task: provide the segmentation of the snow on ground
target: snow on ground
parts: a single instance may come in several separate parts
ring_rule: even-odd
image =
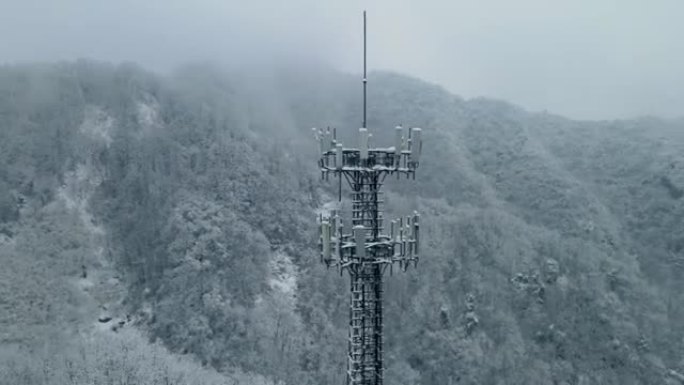
[[[17,241],[13,238],[6,235],[7,234],[0,233],[0,246],[14,246],[14,245],[16,242]]]
[[[90,211],[90,200],[104,179],[95,157],[91,156],[64,175],[64,184],[57,190],[57,198],[68,209],[79,217],[82,227],[89,236],[89,255],[83,262],[82,271],[73,283],[85,297],[81,306],[88,321],[80,331],[85,334],[105,330],[110,330],[112,326],[122,319],[120,306],[125,294],[125,288],[117,277],[117,273],[111,265],[106,255],[106,233],[104,227],[98,223]],[[108,146],[111,142],[111,132],[115,120],[99,107],[91,106],[86,109],[83,121],[79,127],[80,133],[94,141],[89,144],[91,155],[99,148]],[[110,322],[100,322],[104,318],[112,318]]]
[[[297,267],[292,261],[291,256],[279,251],[275,253],[269,263],[271,276],[268,282],[270,287],[274,290],[283,294],[289,304],[294,306],[296,300],[297,282],[298,271]]]
[[[102,177],[96,174],[92,168],[84,164],[79,164],[74,171],[67,172],[65,175],[65,181],[64,185],[60,187],[57,194],[59,199],[61,199],[68,209],[73,210],[77,212],[88,232],[94,235],[103,235],[104,231],[101,226],[95,224],[94,219],[88,210],[89,201],[96,188],[102,183]]]
[[[111,134],[111,130],[114,125],[114,119],[105,112],[101,107],[95,106],[89,106],[85,111],[84,120],[79,128],[80,132],[95,140],[100,141],[106,146],[110,145],[112,141]]]
[[[158,127],[162,126],[159,116],[159,105],[153,100],[143,102],[138,102],[137,107],[137,117],[138,123],[141,128],[141,134],[144,135],[148,134],[152,132]]]

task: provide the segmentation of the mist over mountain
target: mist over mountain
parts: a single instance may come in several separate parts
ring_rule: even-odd
[[[344,380],[348,308],[348,278],[318,264],[316,212],[337,197],[337,184],[320,180],[317,149],[310,127],[334,126],[344,141],[351,142],[361,122],[360,77],[313,64],[308,67],[230,71],[211,65],[191,65],[161,76],[133,64],[116,65],[83,60],[50,64],[4,65],[0,71],[0,382],[11,384],[135,383],[196,384],[339,384]],[[684,172],[684,121],[653,118],[606,121],[576,121],[546,113],[531,113],[504,101],[461,98],[438,86],[397,73],[372,72],[369,85],[368,124],[377,143],[388,142],[396,124],[424,128],[424,154],[414,183],[386,182],[387,217],[420,211],[424,249],[417,270],[396,274],[386,279],[386,379],[390,384],[684,384]]]

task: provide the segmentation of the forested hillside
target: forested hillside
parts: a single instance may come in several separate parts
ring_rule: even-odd
[[[349,141],[361,121],[359,78],[322,68],[231,73],[209,66],[189,66],[162,77],[130,64],[118,65],[81,61],[70,63],[0,67],[0,301],[0,378],[13,384],[95,383],[116,377],[116,383],[340,384],[344,381],[347,315],[347,279],[317,263],[315,212],[336,197],[336,184],[320,182],[311,127],[332,125]],[[388,217],[420,210],[425,244],[419,269],[387,278],[386,350],[388,384],[684,384],[684,204],[684,122],[650,118],[630,121],[578,122],[547,114],[533,114],[501,101],[461,99],[436,86],[397,74],[373,73],[369,85],[369,123],[376,142],[386,141],[397,123],[424,128],[424,155],[415,182],[386,184]]]

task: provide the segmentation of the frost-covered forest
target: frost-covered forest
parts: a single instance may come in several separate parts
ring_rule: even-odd
[[[318,67],[229,73],[208,65],[187,66],[169,75],[157,75],[136,66],[82,61],[0,67],[0,384],[342,384],[344,379],[348,307],[347,278],[318,264],[316,211],[336,197],[336,184],[320,181],[311,127],[332,125],[349,138],[361,122],[359,77]],[[615,121],[574,121],[546,113],[530,113],[504,102],[484,99],[465,100],[436,86],[398,74],[371,73],[368,121],[377,143],[388,141],[396,123],[424,128],[424,154],[415,182],[386,184],[388,217],[421,211],[424,245],[419,269],[386,279],[386,379],[391,385],[506,384],[684,384],[684,121],[649,118]]]

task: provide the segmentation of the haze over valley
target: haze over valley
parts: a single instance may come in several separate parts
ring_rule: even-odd
[[[337,200],[337,184],[320,180],[318,147],[310,128],[334,126],[345,143],[352,143],[362,120],[360,2],[330,5],[298,0],[285,9],[276,3],[247,5],[212,2],[96,3],[68,0],[51,4],[5,1],[0,37],[0,300],[0,384],[344,384],[349,308],[349,280],[319,264],[317,215]],[[554,9],[530,0],[513,7],[492,1],[457,5],[377,2],[369,5],[368,126],[376,143],[391,143],[396,124],[423,128],[423,153],[415,181],[386,180],[386,217],[421,213],[422,252],[418,269],[385,277],[385,378],[387,384],[684,384],[684,120],[678,110],[682,95],[673,17],[679,4],[662,1],[650,5],[577,2]],[[630,56],[635,60],[619,66],[610,58]],[[635,19],[638,39],[624,29]]]

